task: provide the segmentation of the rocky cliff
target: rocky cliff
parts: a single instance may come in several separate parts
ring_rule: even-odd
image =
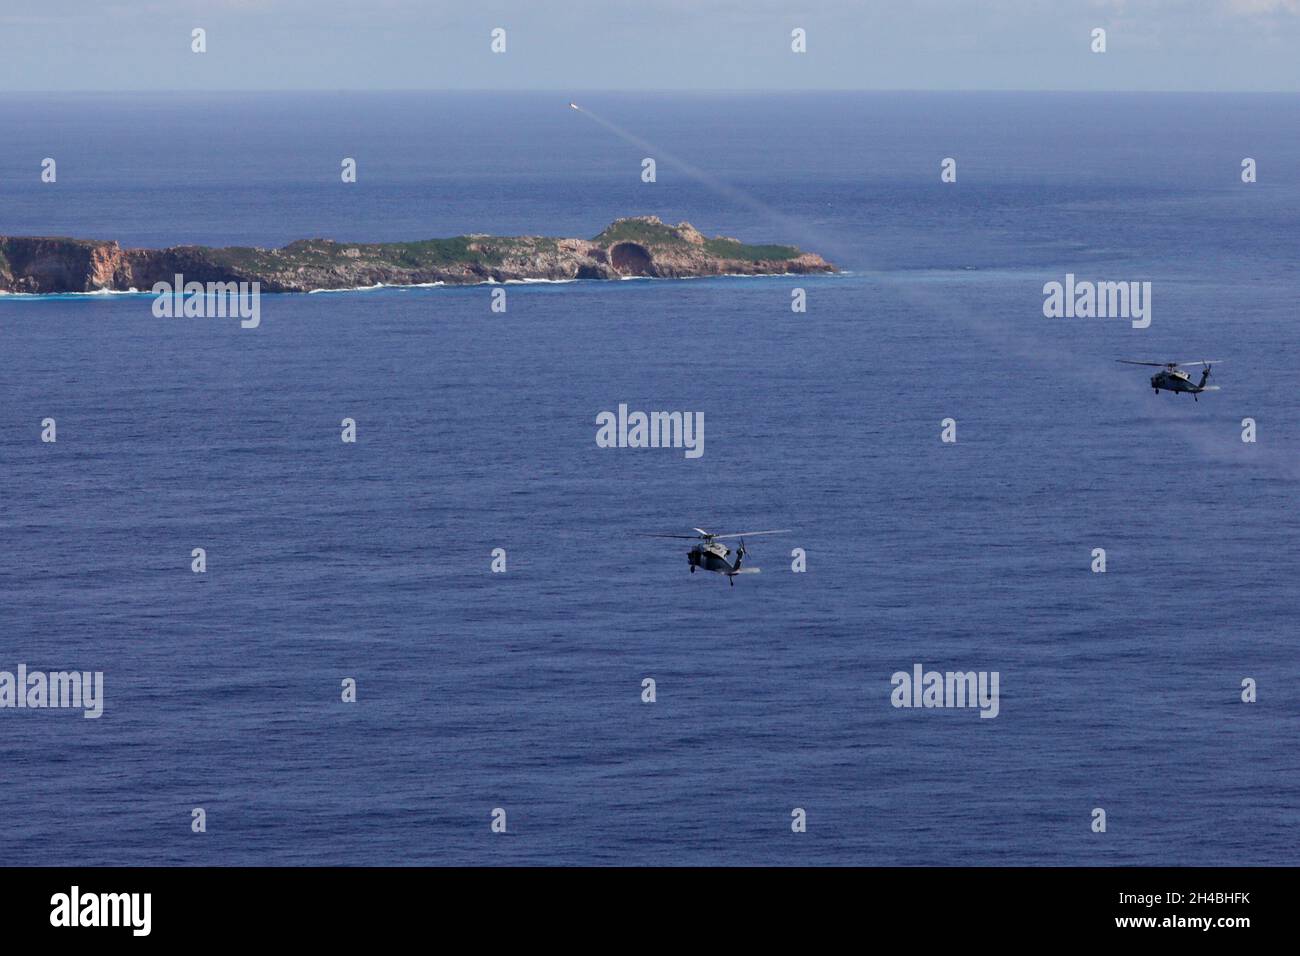
[[[782,245],[748,245],[727,237],[706,238],[687,222],[671,226],[650,215],[617,220],[593,239],[472,235],[412,242],[382,243],[341,243],[325,239],[299,240],[279,249],[185,246],[162,249],[122,249],[116,242],[60,238],[0,237],[0,292],[37,293],[150,290],[156,282],[172,282],[177,273],[187,282],[258,281],[263,292],[288,292],[441,282],[459,284],[526,279],[613,279],[635,276],[670,278],[716,275],[832,272],[836,269],[817,255]]]

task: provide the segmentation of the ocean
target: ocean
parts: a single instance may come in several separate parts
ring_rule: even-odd
[[[260,328],[229,319],[155,318],[148,295],[0,297],[0,670],[103,671],[103,712],[0,708],[0,803],[8,865],[240,865],[763,864],[784,865],[1296,865],[1300,782],[1296,584],[1300,426],[1294,413],[1300,291],[1300,96],[1163,94],[340,94],[0,95],[0,234],[114,238],[126,246],[278,244],[312,236],[372,243],[476,233],[593,236],[618,216],[650,214],[749,242],[796,243],[837,263],[841,275],[507,285],[507,312],[492,312],[488,286],[262,296]],[[704,412],[705,451],[596,447],[596,415],[618,408]],[[1043,316],[1045,282],[1151,281],[1151,322]],[[999,673],[999,711],[893,707],[893,673],[925,670]],[[688,574],[687,542],[640,536],[791,528],[747,541],[755,576]],[[1209,396],[1153,395],[1146,370],[1115,361],[1215,361]],[[566,108],[571,98],[631,137]],[[357,159],[358,182],[340,182],[342,158]],[[40,182],[42,158],[57,159],[57,183]],[[940,182],[942,159],[956,159],[957,182]],[[657,182],[640,180],[645,156],[657,159]],[[206,572],[191,572],[192,549],[206,549]],[[356,421],[356,443],[340,441],[342,419]]]

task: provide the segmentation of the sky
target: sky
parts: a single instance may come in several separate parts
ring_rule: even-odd
[[[498,89],[571,90],[1099,90],[1300,91],[1300,0],[737,0],[263,0],[0,0],[0,91]],[[806,53],[791,52],[791,30],[806,30]],[[206,30],[206,53],[191,52],[193,29]],[[505,53],[490,50],[492,29],[505,29]],[[1106,30],[1106,53],[1091,51],[1093,29]]]

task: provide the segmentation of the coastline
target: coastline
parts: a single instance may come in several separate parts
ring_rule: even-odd
[[[652,215],[618,219],[591,240],[537,236],[505,237],[473,235],[399,243],[342,243],[326,239],[298,240],[280,248],[180,246],[158,249],[124,249],[115,241],[38,237],[0,237],[0,292],[15,294],[155,294],[161,284],[203,285],[256,282],[264,293],[306,293],[390,287],[532,283],[645,278],[681,278],[830,273],[838,270],[819,255],[786,245],[755,245],[719,235],[709,239],[685,221],[671,227]]]

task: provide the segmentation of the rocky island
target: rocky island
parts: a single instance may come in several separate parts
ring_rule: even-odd
[[[671,227],[652,215],[619,219],[592,239],[471,235],[411,242],[342,243],[326,239],[299,240],[281,248],[180,246],[161,249],[122,249],[117,242],[66,238],[0,237],[0,292],[39,294],[106,291],[149,291],[158,282],[170,283],[178,273],[188,282],[258,282],[262,292],[292,292],[369,287],[377,285],[466,284],[520,280],[618,279],[629,277],[675,278],[720,275],[801,274],[837,271],[818,255],[783,245],[750,245],[728,237],[707,238],[685,221]]]

